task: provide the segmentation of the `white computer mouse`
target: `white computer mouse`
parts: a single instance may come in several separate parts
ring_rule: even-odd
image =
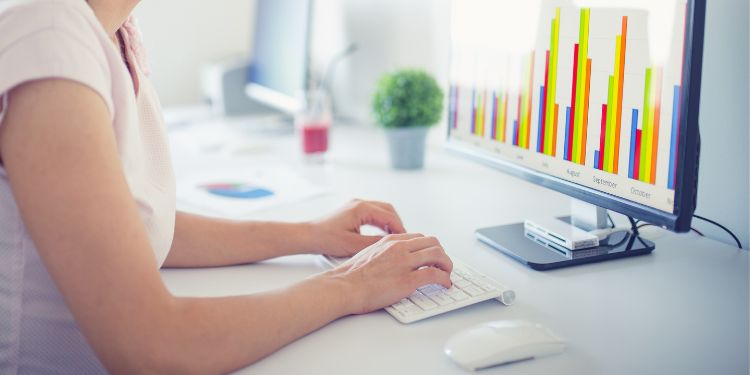
[[[538,324],[519,320],[505,320],[484,323],[459,332],[448,340],[443,351],[460,366],[469,370],[475,370],[561,353],[567,345],[566,341],[557,336],[548,329]]]

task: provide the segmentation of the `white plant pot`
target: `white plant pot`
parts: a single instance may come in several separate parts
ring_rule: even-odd
[[[409,170],[422,169],[424,164],[424,159],[426,138],[429,128],[428,126],[410,126],[412,127],[392,128],[386,128],[385,130],[388,142],[390,154],[391,164],[394,169]]]

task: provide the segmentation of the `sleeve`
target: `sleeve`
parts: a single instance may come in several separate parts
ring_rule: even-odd
[[[9,90],[26,82],[48,78],[68,79],[89,87],[102,97],[112,115],[114,111],[110,69],[103,49],[93,28],[87,26],[89,22],[73,12],[71,18],[66,22],[42,23],[35,25],[22,13],[7,20],[8,15],[3,15],[5,20],[0,19],[0,83],[0,93],[3,97],[0,102],[7,102]],[[64,17],[64,14],[57,13],[56,17]],[[2,109],[3,113],[8,106],[3,105]],[[4,29],[13,31],[4,33]],[[13,30],[7,28],[16,26]]]

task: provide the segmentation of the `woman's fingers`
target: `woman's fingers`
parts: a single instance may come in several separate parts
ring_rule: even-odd
[[[425,249],[431,247],[436,246],[440,246],[440,244],[436,237],[432,236],[425,236],[419,235],[419,236],[408,238],[406,238],[398,244],[400,249],[406,252],[412,252]]]
[[[452,272],[453,264],[449,257],[444,251],[442,247],[435,246],[411,253],[409,259],[410,265],[414,270],[425,266],[438,268],[448,273]]]
[[[357,215],[360,217],[364,224],[368,224],[376,226],[384,231],[388,233],[405,233],[406,231],[400,218],[396,212],[391,208],[385,207],[378,203],[363,201],[357,206]]]
[[[426,267],[413,271],[410,275],[411,286],[414,290],[428,284],[438,284],[446,288],[450,288],[452,284],[450,277],[450,273],[434,267]]]

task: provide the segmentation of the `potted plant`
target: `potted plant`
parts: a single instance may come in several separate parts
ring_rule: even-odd
[[[443,92],[433,77],[425,71],[414,69],[403,69],[384,75],[379,81],[372,102],[372,107],[376,121],[385,129],[389,145],[392,166],[397,169],[419,169],[423,167],[426,137],[429,127],[437,123],[441,118],[443,107]]]

